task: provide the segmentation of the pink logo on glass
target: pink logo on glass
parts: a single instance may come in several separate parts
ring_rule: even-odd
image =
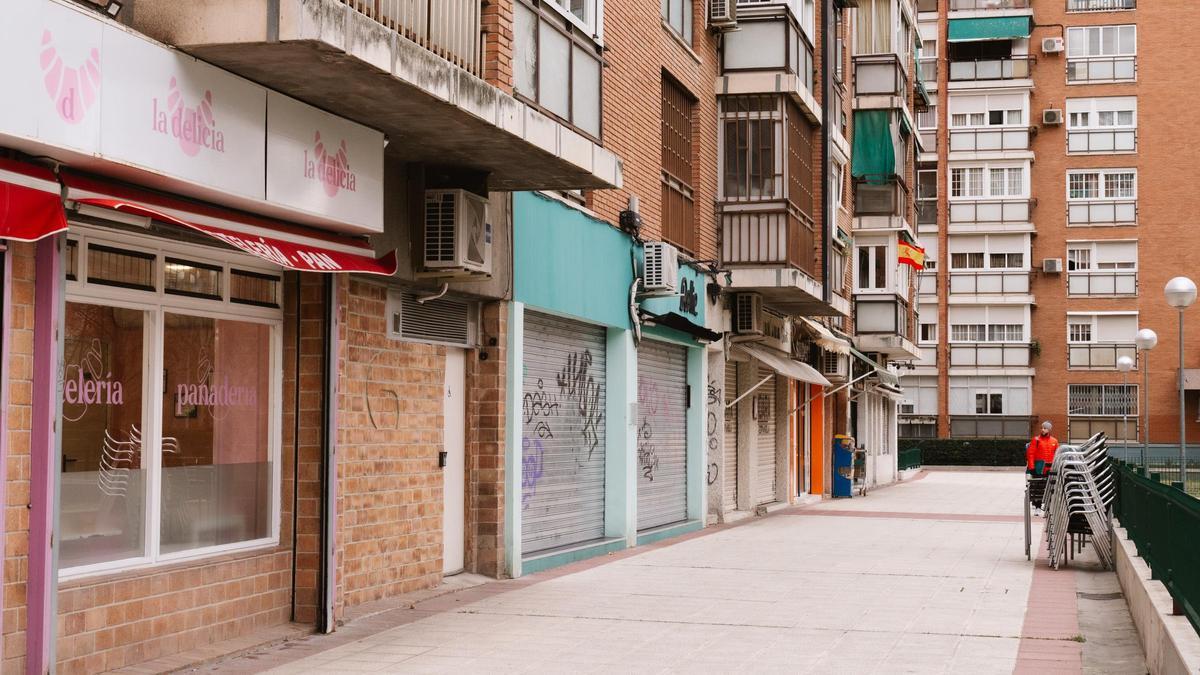
[[[81,64],[70,66],[65,64],[54,42],[53,36],[50,30],[44,30],[42,38],[42,47],[40,55],[40,62],[45,89],[54,104],[56,111],[62,120],[70,124],[79,124],[97,100],[101,82],[100,75],[100,54],[98,49],[92,48],[87,59]]]
[[[172,77],[169,82],[169,91],[165,106],[160,108],[158,97],[152,98],[152,131],[177,139],[182,152],[189,157],[196,157],[202,149],[224,154],[225,148],[223,132],[217,129],[213,109],[213,96],[211,90],[206,90],[200,100],[194,105],[189,105],[181,92],[176,78]]]
[[[315,134],[313,152],[311,158],[308,150],[304,150],[304,176],[309,179],[318,181],[323,187],[326,194],[330,197],[335,197],[342,189],[351,192],[356,191],[356,176],[351,170],[348,159],[347,142],[343,139],[332,153],[322,140],[319,130]]]

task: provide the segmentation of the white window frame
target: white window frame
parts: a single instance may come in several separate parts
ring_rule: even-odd
[[[694,0],[660,0],[660,15],[664,24],[678,37],[684,41],[690,47],[693,43],[695,29],[694,24]],[[672,22],[671,13],[678,6],[680,10],[681,25],[677,28]],[[588,0],[594,3],[598,0]],[[556,0],[549,0],[553,3]]]
[[[280,276],[280,291],[284,282],[281,270],[248,255],[196,245],[190,246],[147,236],[105,230],[72,222],[69,239],[77,243],[76,279],[64,282],[67,302],[131,309],[146,312],[148,347],[142,355],[146,363],[142,386],[145,392],[163,391],[163,349],[165,314],[172,313],[268,325],[271,329],[270,364],[271,381],[269,394],[268,453],[272,466],[270,532],[268,537],[171,553],[160,554],[162,491],[162,452],[143,452],[146,471],[142,555],[58,570],[59,581],[163,566],[174,563],[213,557],[234,552],[278,547],[280,534],[283,382],[283,307],[269,308],[229,301],[229,280],[230,268]],[[155,254],[155,290],[139,290],[87,282],[86,246],[90,243]],[[164,292],[165,258],[169,256],[223,267],[222,300],[203,299]],[[160,397],[143,395],[143,445],[152,448],[161,447],[162,406],[156,404]]]
[[[895,282],[895,273],[894,268],[899,265],[893,249],[889,242],[879,241],[862,241],[856,243],[854,249],[854,287],[856,293],[871,294],[886,294],[890,292]],[[859,256],[862,249],[869,249],[868,253],[872,284],[880,265],[882,265],[885,273],[884,286],[880,287],[862,285],[859,272]],[[895,261],[895,264],[888,264],[889,260]],[[881,251],[883,259],[878,258]]]
[[[1137,98],[1132,96],[1068,98],[1064,109],[1066,113],[1066,121],[1067,153],[1073,155],[1116,154],[1131,154],[1137,152],[1138,110]],[[1112,134],[1113,149],[1102,148],[1092,149],[1091,136],[1097,132],[1108,132]],[[1083,133],[1088,140],[1086,149],[1072,149],[1072,134]],[[1131,147],[1117,148],[1117,134],[1132,133]],[[1117,108],[1104,103],[1108,101],[1121,101],[1129,101],[1129,104]],[[1101,124],[1101,114],[1112,114],[1112,124]],[[1123,113],[1129,113],[1129,124],[1120,124],[1120,118]]]
[[[1126,340],[1115,340],[1109,339],[1103,340],[1099,338],[1099,328],[1100,318],[1105,316],[1134,317],[1135,325],[1140,314],[1136,311],[1132,312],[1115,311],[1115,312],[1067,313],[1067,338],[1068,344],[1084,345],[1089,344],[1132,344],[1133,338]],[[1073,326],[1084,326],[1087,325],[1088,335],[1087,340],[1077,340],[1072,337]]]
[[[918,344],[936,344],[938,341],[938,324],[935,320],[934,322],[922,322],[918,324]],[[925,331],[928,326],[929,330]]]
[[[1066,184],[1066,198],[1070,202],[1123,201],[1138,200],[1138,170],[1134,168],[1097,168],[1095,169],[1067,169]],[[1093,197],[1076,197],[1072,195],[1071,180],[1073,176],[1079,176],[1093,174],[1097,176],[1096,186],[1097,196]],[[1114,181],[1116,176],[1124,175],[1133,174],[1133,193],[1128,196],[1107,196],[1110,181]]]
[[[1031,263],[1028,238],[1023,241],[1023,250],[1018,252],[1008,251],[992,251],[992,235],[983,235],[983,243],[982,250],[960,251],[954,251],[950,253],[951,271],[981,271],[992,270],[1008,272],[1029,271]],[[1018,267],[996,267],[992,265],[992,255],[1022,255],[1022,265]],[[982,255],[982,266],[962,266],[954,264],[954,256],[964,256]],[[995,235],[1005,237],[1012,235]]]
[[[1096,340],[1096,328],[1094,315],[1090,316],[1074,315],[1068,315],[1067,320],[1067,340],[1068,344],[1094,344]],[[1086,329],[1086,335],[1081,334]],[[1084,317],[1088,320],[1079,320]],[[1079,334],[1077,337],[1077,330]]]
[[[954,201],[968,201],[992,199],[1027,199],[1030,193],[1028,164],[995,163],[984,163],[982,164],[956,165],[948,167],[949,200]],[[980,193],[974,194],[968,191],[961,194],[954,194],[956,172],[961,172],[965,177],[968,171],[981,171],[979,178],[982,183]],[[1004,194],[992,194],[992,170],[1004,170],[1006,174],[1004,184],[1006,189]],[[1008,192],[1007,187],[1011,185],[1011,179],[1007,176],[1007,172],[1018,171],[1020,176],[1020,191],[1014,194]],[[963,187],[970,188],[971,180],[959,181]]]
[[[544,0],[547,4],[578,28],[584,31],[598,43],[602,43],[603,33],[603,0],[583,0],[585,4],[585,18],[580,18],[569,10],[570,0]]]
[[[1114,24],[1071,27],[1066,28],[1067,84],[1084,84],[1098,82],[1131,82],[1137,79],[1136,59],[1137,55],[1137,24]],[[1114,76],[1110,78],[1099,77],[1071,78],[1071,68],[1073,64],[1082,63],[1089,64],[1093,62],[1102,63],[1111,61],[1114,72]],[[1101,43],[1101,53],[1091,53],[1091,41],[1089,33],[1093,31],[1102,32],[1106,30],[1115,31],[1116,41],[1116,51],[1109,53],[1103,53],[1103,46]],[[1115,70],[1119,61],[1131,62],[1133,71],[1131,77],[1116,77]],[[1133,33],[1131,48],[1121,40],[1121,34],[1124,29],[1131,29]],[[1083,53],[1074,49],[1075,36],[1081,36],[1086,45]]]
[[[1134,243],[1137,250],[1137,239],[1120,239],[1118,240],[1068,241],[1066,245],[1068,266],[1068,273],[1104,272],[1119,271],[1138,272],[1138,266],[1137,254],[1132,260],[1100,263],[1098,259],[1099,249],[1104,245],[1110,243]],[[1087,251],[1088,266],[1074,269],[1070,269],[1070,259],[1073,251]]]
[[[1008,407],[1006,392],[1002,390],[984,389],[977,389],[974,391],[975,401],[975,414],[981,416],[1001,416],[1005,414]],[[1001,411],[999,412],[991,412],[991,404],[995,398],[999,398]],[[985,397],[985,412],[979,412],[979,396]]]

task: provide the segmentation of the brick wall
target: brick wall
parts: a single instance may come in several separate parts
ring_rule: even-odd
[[[512,51],[513,0],[485,0],[482,7],[481,24],[485,37],[483,55],[483,77],[491,84],[512,95],[513,90]]]
[[[695,254],[698,259],[714,259],[719,255],[715,214],[717,150],[717,108],[714,87],[717,71],[716,38],[706,30],[705,2],[694,1],[694,39],[689,47],[662,21],[658,3],[641,0],[608,0],[604,7],[604,37],[607,65],[603,74],[603,143],[624,160],[624,184],[621,190],[594,191],[589,205],[602,218],[616,224],[620,211],[626,209],[629,195],[639,196],[644,240],[661,239],[661,82],[665,71],[696,100],[693,109],[693,191],[697,241]]]
[[[505,437],[505,413],[507,304],[500,302],[492,302],[484,305],[481,311],[481,337],[483,348],[467,355],[467,450],[466,569],[475,573],[496,577],[502,576],[504,569],[504,513],[503,504]]]
[[[442,475],[437,456],[443,446],[443,398],[445,347],[392,340],[387,336],[385,317],[387,287],[357,278],[339,278],[339,373],[337,497],[338,615],[356,605],[434,586],[442,579]]]
[[[320,447],[322,278],[317,275],[289,275],[284,282],[283,376],[280,529],[280,544],[268,548],[63,582],[59,586],[57,659],[60,673],[89,673],[116,668],[243,635],[292,620],[293,505],[299,503],[298,525],[295,620],[308,623],[315,619],[318,538]],[[27,541],[27,525],[15,527],[13,510],[25,511],[29,491],[14,487],[28,481],[28,462],[13,462],[28,453],[27,431],[10,449],[8,560],[6,578],[6,672],[20,670],[24,635],[15,629],[23,622],[24,558],[15,555]],[[22,246],[14,248],[14,299],[24,298],[33,263]],[[20,366],[11,370],[10,392],[23,392],[13,400],[27,400],[28,367],[23,356]],[[31,319],[32,311],[13,311],[14,350],[30,341],[15,336]],[[300,469],[298,503],[294,476],[297,457]],[[299,437],[296,433],[295,401],[300,400]],[[296,378],[297,347],[300,367],[299,391]],[[300,317],[297,324],[297,295]]]

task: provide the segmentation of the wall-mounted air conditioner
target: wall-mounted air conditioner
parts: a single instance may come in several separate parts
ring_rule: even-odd
[[[720,29],[729,29],[734,28],[737,24],[737,0],[709,0],[709,22],[712,27]]]
[[[736,293],[733,297],[733,332],[739,335],[763,335],[762,316],[762,297],[757,293]]]
[[[1047,38],[1043,38],[1041,44],[1042,52],[1048,54],[1061,53],[1065,51],[1065,43],[1063,38],[1057,37],[1049,37]]]
[[[663,242],[646,242],[643,248],[642,288],[646,293],[651,294],[673,295],[677,292],[679,271],[679,254],[677,249],[670,244]]]
[[[1064,113],[1062,109],[1044,109],[1042,117],[1042,125],[1060,125],[1064,123]]]
[[[900,414],[906,415],[910,415],[915,414],[915,404],[910,402],[902,402],[899,407],[900,411]]]
[[[423,265],[426,275],[490,275],[492,270],[492,226],[487,221],[487,199],[462,189],[440,189],[425,191],[425,204]]]
[[[1044,273],[1057,274],[1063,272],[1063,261],[1059,258],[1045,258],[1042,263],[1042,268]]]

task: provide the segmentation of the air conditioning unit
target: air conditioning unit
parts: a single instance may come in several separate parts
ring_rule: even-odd
[[[423,265],[427,275],[439,276],[450,275],[490,275],[492,270],[492,230],[486,214],[487,199],[462,189],[440,189],[425,191],[424,250]]]
[[[754,293],[736,293],[734,297],[733,320],[733,332],[740,335],[754,335],[759,336],[763,335],[762,314],[762,300],[761,295]]]
[[[1043,38],[1041,45],[1042,52],[1048,54],[1057,53],[1061,53],[1065,51],[1065,44],[1063,38],[1055,37],[1050,37],[1048,38]]]
[[[737,23],[736,13],[737,5],[737,0],[709,0],[709,22],[712,27],[722,29],[727,29],[735,27]]]
[[[906,415],[910,415],[915,414],[915,404],[908,402],[902,402],[899,407],[900,409],[900,414]]]
[[[820,372],[827,377],[831,379],[844,379],[847,374],[847,358],[839,353],[823,350],[819,350],[820,358]]]
[[[646,242],[643,248],[642,286],[644,291],[651,294],[673,295],[677,292],[679,271],[679,257],[678,250],[673,246],[664,242]]]
[[[1044,273],[1057,274],[1063,272],[1063,261],[1059,258],[1045,258],[1042,263],[1042,268]]]
[[[1062,109],[1043,109],[1042,124],[1045,125],[1060,125],[1064,123],[1064,113]]]

